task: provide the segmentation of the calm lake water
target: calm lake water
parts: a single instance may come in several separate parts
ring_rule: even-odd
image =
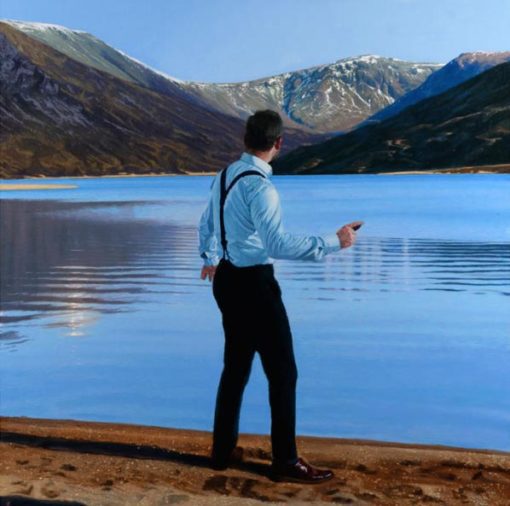
[[[276,261],[275,268],[293,330],[299,373],[297,427],[298,433],[510,450],[510,175],[467,175],[373,176],[276,176],[272,179],[280,192],[286,229],[299,235],[332,232],[345,223],[360,219],[365,221],[356,247],[328,256],[324,262]],[[160,177],[45,180],[79,185],[71,190],[1,192],[1,315],[0,348],[1,414],[121,422],[210,430],[223,352],[222,324],[209,281],[201,281],[196,226],[208,196],[211,177]],[[242,432],[269,433],[270,419],[266,381],[257,356],[244,398],[240,428]]]

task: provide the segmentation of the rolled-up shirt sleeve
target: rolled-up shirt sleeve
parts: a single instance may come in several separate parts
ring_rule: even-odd
[[[254,225],[269,256],[276,259],[295,259],[321,261],[327,254],[340,250],[340,242],[335,233],[313,236],[296,236],[285,231],[282,221],[282,213],[279,195],[275,187],[269,181],[264,181],[248,198],[250,212]]]

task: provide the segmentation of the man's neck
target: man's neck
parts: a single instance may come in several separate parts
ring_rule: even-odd
[[[273,156],[271,152],[271,150],[267,151],[258,151],[250,150],[246,149],[246,152],[261,159],[267,163],[268,163],[272,160]]]

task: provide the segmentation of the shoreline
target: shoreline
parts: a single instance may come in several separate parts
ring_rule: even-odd
[[[399,170],[360,173],[356,172],[337,174],[326,173],[312,175],[375,175],[382,176],[405,175],[451,174],[510,174],[510,164],[497,164],[495,165],[465,166],[439,169],[406,170],[398,171]],[[218,172],[212,171],[184,171],[181,173],[147,173],[143,174],[131,173],[73,176],[50,176],[42,175],[27,177],[13,178],[10,180],[20,181],[39,181],[47,179],[85,179],[108,178],[156,177],[161,177],[192,176],[196,177],[205,176],[213,176]],[[8,182],[10,179],[0,178],[0,190],[10,189],[5,187],[10,186]],[[286,175],[310,175],[297,173],[295,174],[283,174]],[[21,185],[20,183],[15,183]]]
[[[267,475],[271,459],[269,435],[241,434],[238,443],[246,450],[243,462],[224,471],[214,471],[209,466],[209,455],[212,438],[211,432],[119,423],[95,422],[17,417],[0,417],[0,495],[74,501],[88,506],[106,503],[111,505],[160,504],[226,505],[271,503],[312,504],[399,505],[428,503],[447,504],[476,504],[507,505],[510,500],[510,452],[453,447],[308,436],[297,436],[300,455],[319,467],[333,468],[335,475],[334,480],[313,486],[289,483],[273,483]]]
[[[74,189],[79,187],[77,185],[55,184],[17,184],[0,184],[0,191],[8,191],[31,190],[39,190],[46,189],[44,190],[59,189]]]
[[[4,178],[0,178],[0,184],[6,184],[9,180],[20,181],[38,181],[50,179],[50,180],[57,179],[86,179],[109,178],[119,178],[142,177],[165,177],[188,176],[208,176],[217,174],[213,171],[198,171],[194,172],[170,173],[146,173],[142,174],[134,173],[107,174],[95,175],[67,176],[55,176],[39,175],[27,177],[11,178],[10,179]]]
[[[496,165],[464,166],[460,167],[455,167],[440,169],[426,169],[420,170],[398,171],[379,172],[375,175],[409,175],[432,174],[506,174],[510,173],[510,164],[498,164]]]

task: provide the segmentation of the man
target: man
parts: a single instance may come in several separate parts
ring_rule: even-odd
[[[241,459],[242,448],[236,447],[241,403],[244,389],[249,377],[254,353],[258,352],[268,381],[272,423],[271,428],[272,456],[271,477],[278,481],[294,481],[302,483],[316,483],[330,479],[333,475],[332,471],[315,468],[297,454],[295,435],[295,397],[297,374],[290,328],[279,285],[274,276],[273,259],[279,258],[321,261],[325,255],[353,245],[360,222],[351,223],[328,235],[300,237],[285,232],[282,225],[279,195],[271,181],[272,169],[269,163],[281,150],[283,126],[279,114],[270,110],[256,111],[247,121],[244,141],[246,150],[239,159],[217,174],[212,184],[209,202],[201,217],[199,227],[199,252],[204,261],[200,279],[213,281],[213,293],[221,313],[225,337],[224,366],[217,393],[211,459],[213,469],[224,469],[236,458]],[[218,243],[221,247],[222,259],[218,257]]]

